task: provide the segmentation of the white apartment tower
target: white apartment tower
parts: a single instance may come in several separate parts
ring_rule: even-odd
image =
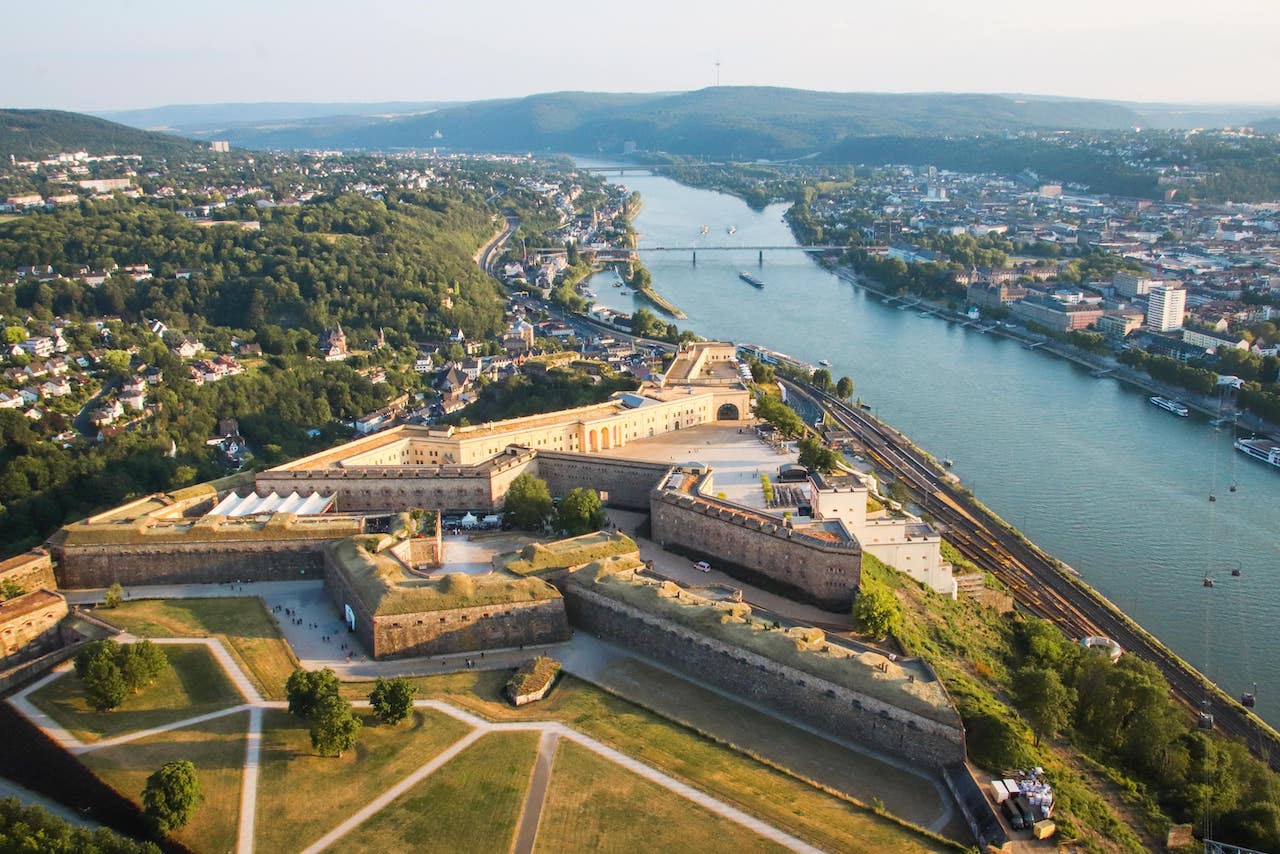
[[[1149,295],[1149,302],[1147,316],[1147,326],[1155,330],[1163,332],[1182,328],[1186,301],[1186,291],[1182,288],[1165,285],[1151,287]]]

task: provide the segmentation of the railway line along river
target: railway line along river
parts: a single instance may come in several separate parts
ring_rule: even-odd
[[[1148,404],[1148,394],[1019,343],[885,305],[879,297],[824,270],[801,251],[765,251],[761,266],[753,249],[691,253],[643,252],[646,246],[794,246],[779,204],[756,213],[734,196],[686,187],[666,178],[630,171],[609,177],[641,193],[645,205],[635,221],[643,261],[652,273],[654,288],[689,315],[680,325],[706,337],[762,344],[813,363],[827,358],[833,376],[850,375],[861,398],[882,418],[937,457],[954,459],[954,471],[979,499],[1047,551],[1075,568],[1093,586],[1234,697],[1257,686],[1257,713],[1274,726],[1280,721],[1280,472],[1232,450],[1229,429],[1218,433],[1203,416],[1180,418]],[[599,303],[628,312],[645,304],[612,285],[614,273],[605,271],[590,281]],[[738,277],[744,270],[765,283],[757,289]]]

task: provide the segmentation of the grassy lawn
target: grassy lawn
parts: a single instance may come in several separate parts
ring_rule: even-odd
[[[115,747],[105,748],[82,755],[80,760],[99,777],[126,797],[140,804],[142,791],[148,776],[167,762],[182,759],[189,760],[196,766],[204,801],[197,809],[190,824],[173,834],[174,838],[189,848],[202,854],[220,854],[234,850],[236,842],[248,713],[236,713],[188,728],[181,729]]]
[[[208,712],[241,704],[244,700],[206,647],[197,645],[166,645],[160,646],[171,664],[153,684],[128,697],[119,708],[106,712],[97,712],[86,703],[81,680],[71,672],[59,677],[28,696],[30,700],[82,742],[92,742],[169,723]]]
[[[296,658],[270,615],[258,597],[213,598],[149,600],[130,600],[111,610],[97,610],[97,615],[137,635],[145,637],[217,637],[223,640],[238,663],[265,698],[275,700],[285,699],[283,684],[298,665]]]
[[[854,852],[919,852],[956,849],[843,800],[704,737],[687,728],[645,710],[572,677],[564,676],[546,700],[515,709],[502,698],[501,691],[511,671],[472,671],[411,679],[419,688],[419,698],[441,698],[491,720],[559,720],[592,737],[824,849]],[[343,687],[354,698],[366,695],[370,687],[355,682]]]
[[[637,851],[639,839],[648,850],[775,852],[787,850],[751,831],[629,771],[572,742],[561,739],[538,831],[535,852],[551,854],[568,851],[625,852]]]
[[[255,832],[258,851],[300,850],[467,733],[470,727],[445,715],[429,710],[415,710],[410,720],[393,727],[378,725],[370,712],[360,712],[364,724],[355,749],[335,759],[313,755],[306,722],[284,711],[270,710],[264,714],[259,785],[258,820]]]
[[[486,854],[510,850],[529,784],[539,736],[536,732],[489,733],[336,844],[337,848],[348,851],[401,851]]]

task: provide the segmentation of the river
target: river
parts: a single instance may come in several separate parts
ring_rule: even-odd
[[[1257,712],[1274,726],[1280,725],[1280,602],[1280,472],[1233,451],[1228,431],[1216,432],[1202,416],[1180,418],[1149,405],[1147,394],[1047,354],[1025,350],[1019,343],[885,305],[874,295],[827,272],[800,251],[766,251],[761,266],[754,250],[702,251],[694,264],[690,253],[644,252],[645,246],[795,246],[778,204],[758,213],[731,195],[686,187],[666,178],[632,172],[612,179],[642,193],[643,207],[635,221],[643,263],[652,271],[654,288],[689,315],[680,325],[708,338],[757,343],[814,363],[828,358],[833,376],[849,375],[873,412],[939,458],[953,458],[955,472],[978,498],[1052,554],[1077,569],[1087,581],[1233,696],[1258,683]],[[589,281],[601,304],[630,313],[644,302],[611,286],[616,275],[605,271]],[[767,284],[758,290],[737,277],[747,270]],[[1207,574],[1217,581],[1212,590],[1201,583]]]

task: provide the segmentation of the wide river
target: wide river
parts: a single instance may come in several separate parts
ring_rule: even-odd
[[[1149,405],[1146,393],[1005,339],[884,305],[878,297],[825,271],[800,251],[766,251],[760,267],[754,250],[699,252],[695,266],[689,253],[643,251],[645,246],[795,246],[779,204],[757,213],[736,197],[684,186],[662,177],[630,172],[609,177],[642,194],[643,208],[635,220],[643,261],[652,272],[655,289],[689,315],[680,325],[708,338],[757,343],[814,363],[828,358],[833,376],[850,375],[859,396],[883,418],[937,457],[954,459],[954,470],[977,497],[1055,556],[1076,568],[1087,581],[1234,696],[1258,683],[1257,712],[1274,726],[1280,722],[1280,471],[1235,453],[1227,431],[1217,432],[1198,414],[1182,419]],[[616,275],[604,271],[590,281],[600,303],[629,312],[644,304],[611,285]],[[767,284],[759,290],[738,279],[738,271],[749,271]],[[1201,583],[1207,574],[1217,581],[1211,590]]]

